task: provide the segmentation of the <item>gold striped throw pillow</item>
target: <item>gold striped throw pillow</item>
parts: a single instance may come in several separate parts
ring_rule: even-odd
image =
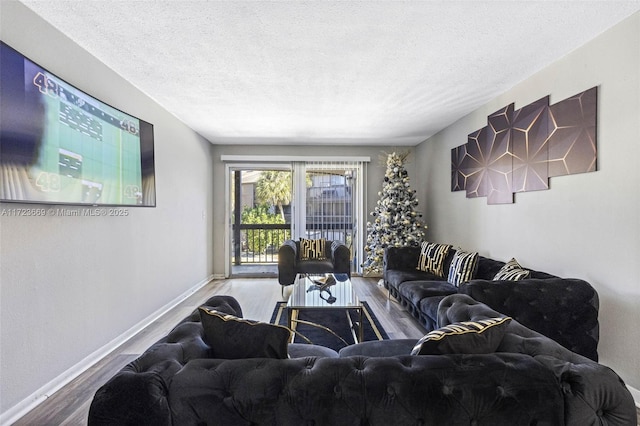
[[[452,245],[424,242],[421,245],[421,251],[419,256],[417,269],[433,274],[439,277],[444,277],[444,261]]]
[[[482,354],[495,352],[502,340],[508,325],[511,321],[512,317],[499,317],[473,321],[469,321],[454,323],[430,332],[421,338],[413,348],[411,355],[432,355],[455,354]]]
[[[323,260],[326,258],[325,253],[325,246],[326,242],[324,238],[318,239],[308,239],[300,238],[300,251],[301,249],[300,258],[302,260],[308,260],[312,259],[317,260]]]
[[[522,268],[515,258],[512,258],[509,262],[505,263],[501,269],[497,272],[493,279],[494,281],[501,280],[505,280],[516,281],[530,277],[530,271]]]

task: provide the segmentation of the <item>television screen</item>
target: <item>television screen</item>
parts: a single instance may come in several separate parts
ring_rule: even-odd
[[[0,201],[8,202],[124,206],[155,206],[154,138],[152,125],[101,102],[49,72],[4,43],[0,42]]]

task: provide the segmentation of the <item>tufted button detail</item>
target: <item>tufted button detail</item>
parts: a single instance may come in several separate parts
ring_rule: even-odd
[[[475,419],[471,419],[470,424],[470,426],[478,426],[478,421]]]
[[[337,397],[341,397],[342,395],[342,389],[340,385],[336,385],[335,387],[334,385],[334,393],[336,396]]]
[[[568,395],[572,394],[572,389],[570,383],[563,381],[561,384],[563,394]]]
[[[396,394],[395,389],[391,386],[387,386],[387,392],[389,395],[394,396]]]

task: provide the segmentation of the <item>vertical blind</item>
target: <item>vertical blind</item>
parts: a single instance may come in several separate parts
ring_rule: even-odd
[[[305,233],[308,238],[324,238],[328,240],[338,240],[343,242],[353,249],[356,238],[360,210],[357,184],[363,163],[358,161],[306,161],[305,166],[306,206],[306,222]]]

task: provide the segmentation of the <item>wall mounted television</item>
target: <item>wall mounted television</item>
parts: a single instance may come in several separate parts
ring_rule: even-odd
[[[3,42],[0,42],[0,202],[8,202],[103,206],[155,206],[154,127],[149,123],[125,113],[98,100],[46,70]]]

